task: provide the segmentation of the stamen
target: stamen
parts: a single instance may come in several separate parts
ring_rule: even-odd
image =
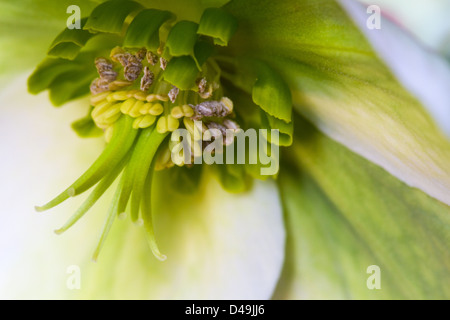
[[[227,98],[224,98],[220,101],[206,101],[192,107],[194,108],[195,114],[192,118],[195,120],[199,120],[205,117],[216,117],[223,118],[231,114],[232,110],[232,104],[231,100]]]
[[[153,83],[154,79],[154,75],[147,66],[144,69],[144,75],[141,80],[141,82],[140,89],[145,92],[149,90],[149,89]]]
[[[154,52],[148,51],[147,54],[147,60],[150,65],[155,66],[158,61],[158,56],[153,53]]]
[[[159,103],[155,103],[157,104],[153,104],[149,111],[149,114],[154,116],[158,116],[162,114],[164,111],[164,107]]]
[[[97,58],[95,61],[95,65],[99,74],[101,79],[105,79],[109,82],[116,80],[118,74],[117,72],[113,70],[113,66],[112,62],[104,58]]]
[[[176,87],[173,87],[170,91],[168,95],[171,102],[174,103],[175,103],[176,100],[180,90]]]
[[[161,57],[160,60],[160,67],[162,70],[166,70],[167,64],[167,60]]]
[[[109,90],[112,91],[119,90],[125,87],[131,86],[133,83],[132,81],[118,80],[115,81],[110,83],[109,86]]]
[[[145,48],[142,48],[136,53],[135,57],[136,55],[136,57],[139,61],[143,61],[146,57],[147,51]]]
[[[96,95],[110,90],[110,84],[108,80],[106,79],[105,79],[98,78],[94,80],[93,81],[90,86],[90,90],[92,94]]]
[[[95,106],[107,98],[110,94],[110,92],[108,91],[106,92],[104,92],[92,95],[90,100],[90,104],[93,106]]]

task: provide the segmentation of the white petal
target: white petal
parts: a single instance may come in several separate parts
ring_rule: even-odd
[[[76,225],[64,235],[56,236],[53,231],[64,223],[85,197],[70,199],[61,206],[47,213],[35,213],[33,207],[50,199],[75,180],[93,161],[103,148],[102,139],[79,139],[70,128],[70,122],[85,115],[86,109],[83,104],[68,105],[60,109],[53,108],[48,101],[47,94],[36,96],[27,95],[25,87],[26,77],[22,77],[0,93],[3,114],[0,123],[0,133],[2,137],[0,175],[3,181],[0,194],[3,216],[0,235],[0,298],[43,299],[100,298],[173,299],[179,298],[200,299],[268,299],[272,295],[283,265],[285,237],[281,205],[275,182],[257,182],[249,193],[235,195],[225,192],[214,179],[206,178],[198,195],[194,197],[158,197],[155,225],[160,250],[169,257],[164,263],[156,260],[149,249],[142,229],[132,225],[129,220],[116,222],[97,263],[93,263],[90,259],[103,223],[111,192]],[[71,265],[79,266],[81,271],[81,290],[69,290],[66,283],[70,276],[67,272]]]
[[[99,287],[90,286],[89,295],[93,297],[119,298],[182,299],[269,299],[272,295],[276,285],[283,265],[285,237],[281,207],[275,182],[256,182],[252,190],[243,194],[232,194],[225,192],[213,176],[208,174],[203,182],[199,193],[194,196],[183,196],[172,194],[164,188],[156,200],[155,224],[157,239],[160,249],[169,258],[164,262],[160,262],[151,256],[142,230],[130,225],[128,221],[117,223],[107,244],[99,259],[99,268],[91,269],[89,279],[106,284],[120,280],[111,290],[106,291]]]
[[[388,14],[389,17],[403,26],[423,43],[428,47],[438,51],[444,48],[445,42],[450,40],[450,20],[448,17],[450,10],[450,1],[446,0],[435,0],[431,1],[415,0],[358,0],[367,5],[377,5],[381,7],[383,12]]]
[[[369,30],[366,26],[366,21],[369,16],[365,10],[367,8],[352,0],[342,0],[340,1],[371,43],[376,51],[391,69],[401,83],[413,94],[418,98],[450,138],[450,65],[435,53],[424,48],[403,30],[385,17],[382,18],[381,30]],[[380,3],[382,12],[385,8]]]
[[[85,253],[80,245],[80,238],[84,238],[87,243],[96,240],[96,234],[80,233],[80,229],[85,230],[90,225],[81,222],[78,230],[73,230],[66,235],[58,237],[52,232],[67,219],[81,199],[77,199],[48,213],[37,214],[33,208],[53,197],[80,175],[95,158],[102,149],[100,140],[83,140],[77,137],[70,127],[70,122],[84,116],[88,109],[75,104],[69,105],[62,109],[56,109],[50,105],[47,95],[31,96],[26,91],[26,76],[22,76],[0,92],[0,100],[2,104],[2,115],[0,119],[0,134],[2,141],[0,145],[0,197],[2,220],[0,235],[0,298],[41,299],[59,299],[69,297],[71,293],[66,286],[67,268],[76,263]]]

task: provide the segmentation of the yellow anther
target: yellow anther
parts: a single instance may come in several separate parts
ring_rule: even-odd
[[[202,140],[203,136],[204,133],[207,132],[207,128],[203,123],[201,126],[197,123],[196,123],[192,120],[186,117],[183,120],[186,129],[188,130],[191,135],[192,139],[196,140]]]
[[[157,123],[157,127],[156,128],[158,133],[163,134],[167,132],[168,130],[167,118],[165,116],[161,116],[163,117],[160,117]]]
[[[111,93],[107,96],[106,101],[107,101],[111,103],[115,102],[114,95],[114,93]]]
[[[155,103],[157,104],[153,104],[149,111],[149,114],[155,116],[161,115],[164,111],[164,107],[159,103]]]
[[[109,90],[113,91],[118,90],[119,90],[125,87],[130,86],[134,83],[129,81],[123,80],[117,80],[115,81],[110,83],[109,86]]]
[[[184,105],[182,106],[182,110],[183,112],[185,117],[192,117],[194,114],[194,110],[188,105]]]
[[[142,91],[141,91],[134,93],[134,98],[141,101],[146,101],[147,95],[147,94]]]
[[[122,103],[117,103],[113,105],[107,110],[102,114],[102,118],[103,117],[106,119],[110,118],[120,113],[120,108],[121,110]]]
[[[144,101],[138,101],[140,100],[136,101],[134,105],[131,109],[129,113],[128,113],[130,116],[135,118],[140,116],[141,115],[140,111],[142,107],[143,107],[145,103]]]
[[[181,107],[179,106],[175,106],[177,107],[172,108],[171,112],[171,116],[176,119],[180,119],[180,118],[184,117],[184,113]]]
[[[171,153],[169,148],[167,147],[161,149],[161,152],[158,153],[155,165],[155,169],[156,171],[160,171],[166,169],[168,166],[169,162],[171,162]]]
[[[124,101],[128,99],[129,97],[129,92],[127,91],[117,91],[119,92],[115,92],[112,94],[112,98],[117,101]]]
[[[157,131],[162,134],[170,131],[174,131],[179,128],[179,121],[170,115],[166,116],[164,116],[160,117],[157,123]]]
[[[169,101],[169,97],[166,95],[156,95],[157,100],[165,102]]]
[[[109,109],[113,104],[109,102],[105,101],[96,106],[93,110],[91,114],[92,118],[95,119],[102,115],[105,111]]]
[[[96,106],[108,97],[110,93],[111,92],[107,91],[105,92],[104,92],[91,96],[90,103],[92,106]]]
[[[130,98],[134,97],[134,95],[142,91],[138,90],[134,89],[136,90],[129,90],[127,91],[128,95],[128,98]]]
[[[191,135],[194,135],[195,130],[194,121],[188,118],[184,118],[183,121],[184,124],[186,129],[188,130]]]
[[[144,103],[144,104],[140,110],[140,112],[143,116],[144,115],[148,114],[152,106],[152,104],[150,103]]]
[[[121,109],[120,109],[122,113],[127,114],[129,114],[134,105],[135,105],[136,101],[134,98],[131,98],[122,103]]]
[[[113,124],[119,119],[122,114],[120,112],[115,114],[114,114],[109,117],[103,119],[102,124],[107,125],[109,126]]]
[[[139,128],[147,128],[151,126],[155,123],[157,117],[149,115],[144,115],[146,116],[140,117],[141,120],[139,124]]]
[[[167,124],[168,130],[169,131],[171,131],[172,132],[178,129],[180,124],[179,120],[177,119],[176,119],[170,115],[167,116],[167,120],[168,126]]]
[[[136,118],[133,122],[132,128],[133,127],[135,129],[139,129],[139,126],[143,118],[144,117],[140,117]]]
[[[224,105],[226,106],[226,107],[230,112],[230,114],[233,110],[234,106],[233,101],[226,97],[223,97],[220,102]]]
[[[147,102],[153,102],[158,101],[157,95],[153,94],[148,94],[146,98]]]

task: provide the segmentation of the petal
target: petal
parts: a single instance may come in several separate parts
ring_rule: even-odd
[[[0,196],[2,207],[2,220],[0,236],[0,250],[2,257],[0,264],[0,298],[5,299],[64,299],[72,297],[73,291],[68,290],[66,283],[69,275],[66,270],[73,265],[79,265],[78,261],[86,256],[86,248],[95,243],[101,216],[91,215],[64,236],[56,236],[52,231],[61,226],[76,209],[83,199],[73,199],[68,206],[62,206],[45,214],[35,213],[34,206],[60,191],[62,187],[70,183],[91,164],[103,147],[104,141],[96,139],[82,140],[70,129],[70,121],[78,118],[86,113],[86,101],[68,104],[64,109],[53,109],[46,94],[36,96],[28,95],[26,85],[27,79],[26,75],[22,75],[0,92],[0,99],[2,103],[2,116],[0,120],[0,132],[2,139],[0,146],[1,161],[0,176],[2,180]]]
[[[409,0],[399,0],[395,1],[385,0],[358,0],[368,5],[376,5],[380,6],[383,12],[403,26],[423,43],[427,46],[436,50],[444,49],[445,42],[449,40],[450,30],[450,21],[448,18],[448,12],[450,12],[450,2],[447,0],[436,0],[431,3],[422,1],[414,1],[413,3]],[[404,10],[407,6],[408,10]]]
[[[183,195],[172,193],[173,187],[163,183],[168,177],[162,173],[154,185],[155,193],[152,201],[156,201],[154,212],[156,238],[162,253],[169,258],[162,264],[151,255],[142,229],[130,225],[128,221],[116,223],[96,265],[86,265],[88,289],[83,293],[91,298],[124,299],[266,299],[271,297],[279,276],[284,256],[284,230],[281,209],[276,188],[274,182],[257,182],[249,193],[236,195],[225,192],[211,175],[206,174],[198,192],[193,195]]]
[[[149,249],[144,230],[133,225],[128,221],[116,221],[96,264],[90,261],[111,195],[110,189],[91,212],[68,232],[58,237],[52,232],[66,221],[84,200],[84,196],[77,197],[46,214],[36,214],[32,208],[70,183],[91,164],[103,147],[101,139],[82,140],[70,129],[70,120],[80,118],[86,111],[75,102],[62,109],[51,108],[46,95],[32,96],[26,93],[26,78],[22,77],[0,94],[1,100],[6,102],[0,128],[3,138],[1,146],[2,162],[0,174],[4,182],[0,195],[6,221],[2,224],[0,248],[4,255],[0,265],[0,297],[11,299],[129,298],[144,299],[173,299],[178,298],[201,299],[269,299],[273,293],[283,265],[285,236],[281,205],[274,181],[256,182],[250,192],[236,195],[225,192],[211,174],[204,175],[199,191],[187,196],[169,192],[175,188],[164,184],[171,180],[163,173],[155,183],[155,227],[159,248],[169,257],[164,263],[156,260]],[[69,290],[66,284],[71,274],[67,272],[71,266],[81,267],[81,290]]]
[[[291,159],[295,167],[289,171],[281,171],[279,180],[283,201],[286,211],[286,221],[288,234],[285,269],[275,297],[294,299],[447,299],[450,295],[449,283],[450,279],[450,254],[448,250],[450,233],[450,208],[420,191],[409,187],[382,169],[321,134],[309,124],[299,118],[295,120],[303,129],[296,133]],[[370,276],[367,271],[368,266],[379,265],[381,272],[381,290],[369,290],[367,283]]]
[[[391,21],[384,17],[382,21],[382,29],[373,32],[365,27],[367,16],[366,14],[360,14],[365,12],[365,8],[352,1],[347,1],[343,0],[341,2],[359,26],[373,46],[376,51],[383,59],[402,84],[420,100],[443,130],[450,138],[450,108],[448,107],[450,103],[450,68],[447,62],[441,58],[434,52],[425,49],[418,43],[407,33]]]
[[[23,2],[16,2],[5,0],[0,0],[0,46],[2,49],[0,52],[0,68],[2,71],[0,78],[0,85],[6,83],[8,74],[19,73],[31,68],[43,60],[52,41],[66,26],[66,22],[70,15],[66,13],[68,7],[75,2],[69,0],[57,1],[39,0]],[[94,1],[85,0],[75,1],[80,8],[82,17],[88,15],[95,5]]]
[[[263,59],[277,70],[290,85],[296,110],[315,124],[320,130],[386,170],[411,186],[419,188],[441,201],[450,204],[448,194],[450,187],[450,143],[416,99],[398,84],[396,80],[375,54],[362,35],[338,5],[333,1],[305,0],[301,1],[289,0],[281,2],[248,0],[250,1],[235,1],[225,7],[240,20],[241,28],[230,43],[230,51],[238,55],[248,55]]]

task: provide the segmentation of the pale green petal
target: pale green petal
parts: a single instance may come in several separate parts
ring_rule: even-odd
[[[374,32],[366,27],[367,20],[366,7],[360,5],[352,0],[342,0],[340,1],[359,26],[379,55],[403,85],[407,89],[416,96],[441,128],[447,135],[450,139],[450,65],[434,51],[426,48],[403,29],[390,20],[386,16],[382,16],[381,23],[381,29]],[[385,10],[384,5],[381,10]],[[393,18],[395,22],[396,16]]]
[[[291,87],[295,109],[311,121],[325,133],[373,162],[378,164],[409,185],[423,190],[430,195],[446,203],[450,203],[448,195],[450,187],[450,144],[418,101],[399,85],[397,81],[376,55],[360,32],[336,3],[328,0],[276,1],[262,0],[232,1],[226,8],[238,18],[241,27],[230,45],[234,54],[246,54],[263,59],[279,71]]]
[[[287,240],[286,263],[284,273],[275,297],[294,299],[448,299],[450,295],[450,254],[448,250],[450,243],[450,208],[416,189],[410,188],[382,169],[321,134],[302,119],[295,120],[303,129],[296,132],[291,160],[296,164],[288,171],[282,171],[279,180],[284,205],[286,210]],[[367,286],[367,268],[373,265],[379,266],[381,271],[381,290],[369,290]]]
[[[165,177],[163,173],[154,184],[155,218],[156,237],[161,251],[168,259],[164,262],[157,261],[150,252],[142,228],[130,225],[129,221],[120,221],[116,222],[96,265],[92,264],[85,265],[88,286],[82,295],[89,298],[124,299],[266,299],[270,298],[278,280],[284,257],[284,229],[281,209],[275,182],[256,182],[251,192],[236,195],[225,192],[211,175],[207,174],[203,181],[197,194],[184,196],[178,195],[172,190],[177,186],[168,186],[164,183]]]
[[[384,14],[394,18],[397,22],[403,26],[428,47],[437,50],[444,49],[445,42],[450,40],[450,19],[447,18],[450,11],[450,1],[446,0],[435,0],[431,1],[415,0],[358,0],[367,6],[372,5],[378,5]]]
[[[0,94],[1,100],[11,102],[5,105],[0,130],[4,138],[1,146],[2,162],[0,174],[4,183],[0,192],[3,222],[0,233],[2,258],[0,262],[0,297],[28,299],[115,298],[159,299],[164,298],[221,299],[267,299],[271,297],[282,269],[284,258],[285,234],[281,206],[276,185],[273,181],[257,182],[250,192],[236,195],[225,192],[211,175],[205,175],[198,194],[191,196],[179,196],[173,190],[178,187],[165,185],[164,175],[155,182],[155,226],[159,249],[169,257],[164,263],[156,260],[148,246],[143,228],[133,225],[129,220],[123,221],[117,219],[96,264],[90,260],[113,192],[108,192],[86,217],[63,235],[57,236],[52,232],[63,225],[81,203],[85,196],[74,198],[62,206],[45,213],[35,213],[34,207],[72,181],[89,166],[103,148],[101,139],[81,139],[70,129],[70,121],[83,116],[86,111],[79,107],[80,103],[73,103],[62,109],[52,109],[46,95],[32,96],[26,93],[26,78],[22,77]],[[79,266],[81,273],[81,290],[69,290],[66,284],[72,274],[66,272],[70,266]]]
[[[27,75],[22,75],[0,92],[0,101],[2,101],[2,117],[0,117],[0,134],[2,138],[0,145],[0,175],[1,179],[0,190],[1,216],[2,222],[0,226],[0,299],[64,299],[72,297],[74,292],[69,290],[66,285],[68,277],[67,268],[73,265],[79,265],[80,260],[90,254],[89,250],[97,239],[98,226],[102,223],[103,216],[93,214],[83,220],[69,232],[63,236],[57,236],[52,231],[60,227],[82,202],[83,196],[47,213],[35,213],[34,206],[58,192],[81,174],[96,159],[104,144],[103,139],[80,139],[70,127],[70,121],[77,119],[85,114],[88,108],[85,100],[69,104],[63,109],[52,108],[46,93],[36,96],[27,93]]]

